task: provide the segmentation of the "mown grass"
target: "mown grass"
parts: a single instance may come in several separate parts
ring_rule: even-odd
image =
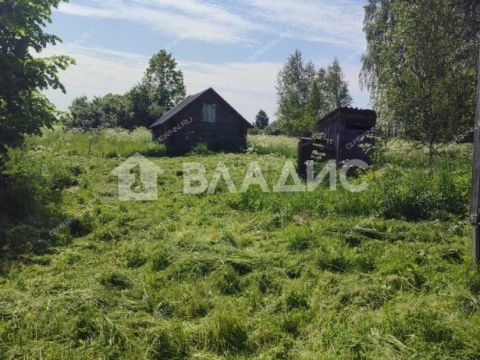
[[[467,219],[471,147],[462,144],[442,151],[432,169],[425,165],[427,157],[423,149],[396,142],[389,144],[377,168],[357,179],[369,183],[367,192],[329,191],[326,184],[311,193],[287,194],[263,193],[254,188],[244,194],[230,194],[224,184],[215,195],[184,196],[182,161],[204,163],[210,177],[219,162],[226,163],[238,189],[250,162],[258,160],[271,187],[277,180],[285,160],[295,160],[295,139],[280,143],[278,138],[254,137],[249,141],[261,143],[262,149],[243,154],[194,154],[180,158],[149,157],[165,171],[159,180],[159,200],[152,202],[118,202],[116,179],[109,173],[129,155],[151,149],[147,131],[68,134],[56,130],[41,138],[30,138],[24,150],[12,151],[8,170],[10,182],[0,189],[1,203],[0,358],[87,359],[218,359],[222,358],[281,359],[342,359],[367,358],[477,359],[480,355],[480,277],[472,267]],[[100,138],[88,156],[89,136]]]

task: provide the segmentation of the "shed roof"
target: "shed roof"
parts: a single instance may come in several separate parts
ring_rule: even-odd
[[[321,125],[329,121],[330,121],[339,115],[347,114],[352,115],[356,115],[360,117],[364,117],[367,119],[371,119],[375,120],[377,116],[376,112],[372,110],[347,107],[339,107],[319,120],[318,123]]]
[[[243,121],[251,128],[253,127],[244,117],[216,92],[213,88],[209,88],[196,94],[188,96],[179,104],[167,112],[159,119],[150,126],[151,129],[162,124],[170,120],[201,97],[208,92],[212,92],[223,102],[232,109],[234,113],[238,115],[241,119]]]

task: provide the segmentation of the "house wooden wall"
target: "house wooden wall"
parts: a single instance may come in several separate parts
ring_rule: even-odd
[[[210,149],[218,151],[238,151],[246,148],[246,142],[248,125],[239,114],[230,107],[227,103],[212,92],[207,92],[168,121],[154,129],[155,138],[164,137],[168,151],[172,153],[187,153],[197,144],[204,143],[208,145]],[[215,123],[210,123],[202,121],[202,112],[204,103],[209,104],[216,104],[216,119]],[[183,122],[188,124],[184,126],[180,125]],[[169,137],[164,135],[169,133]]]
[[[369,146],[373,145],[373,140],[370,135],[376,124],[376,116],[375,112],[366,110],[346,109],[324,119],[318,125],[319,131],[323,133],[326,140],[331,142],[334,151],[330,158],[336,160],[339,165],[345,160],[354,159],[362,160],[368,163],[371,162],[370,156],[365,151],[364,146]]]

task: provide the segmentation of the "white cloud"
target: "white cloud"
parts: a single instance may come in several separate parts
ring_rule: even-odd
[[[362,28],[363,24],[363,8],[358,3],[351,0],[304,0],[300,1],[294,0],[247,0],[257,10],[258,14],[281,27],[286,27],[292,32],[291,37],[299,39],[329,43],[354,48],[365,48],[365,42]]]
[[[106,0],[104,1],[95,1],[82,5],[71,3],[62,3],[58,9],[60,13],[85,17],[92,17],[135,22],[146,25],[165,34],[179,38],[188,38],[210,42],[235,42],[241,40],[247,32],[255,30],[260,27],[241,17],[231,13],[217,5],[197,0],[139,0],[131,2],[120,0]]]
[[[64,14],[134,22],[143,24],[163,34],[177,38],[186,38],[210,42],[229,43],[242,41],[247,42],[255,41],[257,32],[286,36],[295,39],[328,43],[356,49],[366,47],[362,30],[363,10],[362,6],[352,0],[248,0],[239,3],[229,2],[221,4],[208,0],[137,0],[133,1],[123,0],[89,0],[78,4],[74,2],[61,4],[58,11]]]
[[[67,44],[48,49],[42,56],[49,56],[55,54],[69,55],[75,58],[77,64],[70,67],[66,71],[61,73],[60,77],[67,90],[67,95],[55,90],[48,90],[46,94],[54,104],[62,110],[66,110],[74,98],[81,96],[100,96],[110,93],[125,93],[138,82],[139,82],[147,65],[148,59],[139,55],[119,52],[98,48],[88,48],[81,45],[71,44]]]
[[[186,85],[190,92],[197,92],[209,87],[213,87],[233,106],[249,121],[253,121],[259,110],[263,108],[273,120],[276,109],[276,94],[275,85],[278,72],[283,65],[280,63],[237,63],[215,64],[192,62],[180,62],[179,63],[185,75]]]

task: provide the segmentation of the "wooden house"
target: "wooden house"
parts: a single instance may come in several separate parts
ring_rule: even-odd
[[[195,95],[188,96],[184,101],[166,113],[150,127],[156,140],[165,143],[170,153],[183,154],[189,152],[197,144],[205,144],[213,151],[239,151],[245,149],[248,129],[254,127],[213,89],[210,88]]]
[[[367,150],[368,145],[373,145],[372,133],[376,124],[377,116],[375,111],[342,107],[337,109],[324,117],[317,122],[317,129],[322,135],[321,139],[305,138],[300,139],[298,154],[298,169],[300,174],[304,176],[306,173],[305,161],[312,160],[312,155],[315,150],[323,152],[327,159],[336,161],[337,166],[341,166],[344,161],[349,160],[362,160],[369,164],[371,163],[371,154]]]

